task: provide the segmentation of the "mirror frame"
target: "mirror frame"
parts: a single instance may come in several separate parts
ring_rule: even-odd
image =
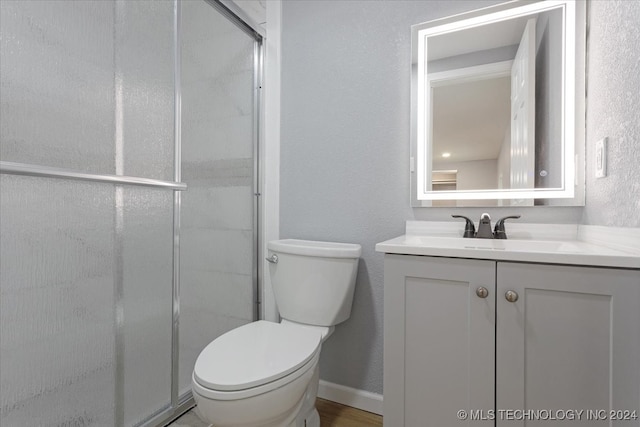
[[[562,206],[583,206],[585,198],[585,109],[586,91],[585,78],[586,62],[586,0],[513,0],[505,3],[419,24],[412,25],[411,102],[410,198],[412,207],[432,207],[432,200],[498,200],[547,199],[547,205]],[[518,17],[547,11],[559,8],[563,14],[564,29],[563,36],[563,52],[561,125],[564,145],[562,164],[563,187],[559,188],[543,188],[527,190],[517,189],[504,189],[431,191],[432,164],[431,157],[432,116],[430,112],[431,88],[426,71],[426,38]]]

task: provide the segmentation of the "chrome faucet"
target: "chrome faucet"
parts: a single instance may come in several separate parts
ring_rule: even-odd
[[[500,219],[496,222],[494,230],[492,232],[491,223],[491,219],[489,213],[482,213],[479,224],[477,233],[473,221],[467,217],[462,215],[452,215],[453,218],[460,218],[465,219],[466,223],[463,235],[464,238],[475,238],[498,239],[507,239],[504,223],[505,219],[517,219],[521,217],[520,215],[507,216]]]

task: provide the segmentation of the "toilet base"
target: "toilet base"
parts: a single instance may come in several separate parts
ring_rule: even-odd
[[[303,425],[303,427],[320,427],[320,419],[318,411],[314,408],[310,415],[303,421],[305,421]]]
[[[319,384],[319,366],[317,365],[314,370],[312,378],[308,386],[303,399],[303,403],[294,422],[290,427],[320,427],[320,420],[318,412],[315,407],[316,400]]]
[[[314,407],[310,414],[306,418],[302,420],[302,424],[297,424],[295,420],[290,423],[287,427],[320,427],[320,419],[318,411]],[[208,427],[216,427],[209,423]],[[196,413],[197,415],[197,410]]]

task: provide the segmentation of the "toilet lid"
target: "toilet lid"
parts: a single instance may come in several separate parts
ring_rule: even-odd
[[[311,359],[320,348],[321,335],[318,331],[265,321],[257,321],[237,328],[224,334],[209,344],[199,355],[194,368],[194,379],[202,386],[213,390],[234,391],[256,387],[279,379],[295,371]]]

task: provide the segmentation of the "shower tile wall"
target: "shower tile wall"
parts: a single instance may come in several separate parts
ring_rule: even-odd
[[[183,33],[182,34],[182,180],[188,184],[189,190],[182,194],[180,276],[180,364],[179,381],[181,394],[190,389],[191,374],[197,356],[208,343],[223,333],[253,320],[253,184],[253,70],[254,40],[204,2],[182,2]]]

